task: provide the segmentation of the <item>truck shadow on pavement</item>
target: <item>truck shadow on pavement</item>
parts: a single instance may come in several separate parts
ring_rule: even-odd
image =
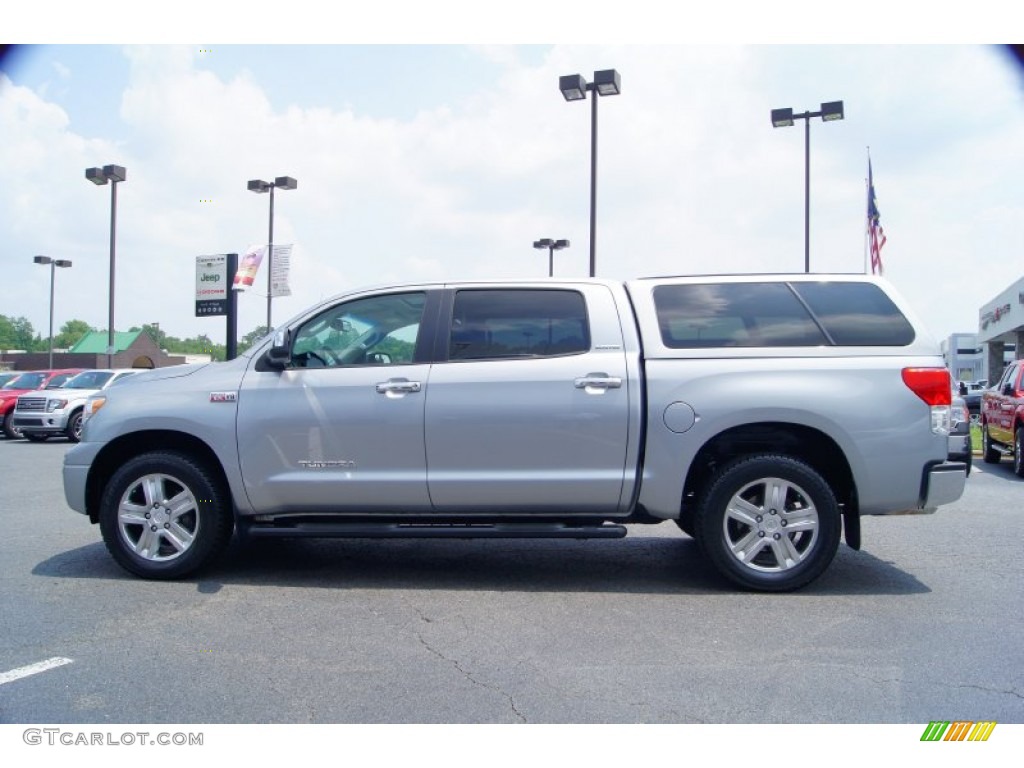
[[[234,543],[211,568],[173,583],[194,584],[201,593],[214,593],[231,584],[344,589],[381,589],[672,594],[716,594],[738,590],[719,575],[693,540],[681,534],[677,536],[634,536],[612,541],[488,540],[291,539]],[[841,545],[835,561],[821,578],[794,594],[803,595],[914,594],[931,592],[930,587],[892,563]],[[37,576],[90,579],[135,580],[114,562],[101,542],[54,555],[31,570]]]

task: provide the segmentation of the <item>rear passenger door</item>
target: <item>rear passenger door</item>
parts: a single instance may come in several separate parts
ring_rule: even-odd
[[[443,312],[449,329],[440,338],[426,399],[425,430],[429,491],[434,510],[465,513],[485,512],[541,514],[549,511],[613,512],[620,508],[626,458],[630,397],[622,332],[611,293],[606,287],[589,285],[572,288],[502,287],[460,288],[449,293]]]

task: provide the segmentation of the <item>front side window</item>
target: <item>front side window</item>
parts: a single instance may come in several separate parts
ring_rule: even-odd
[[[583,353],[590,350],[590,337],[585,300],[580,292],[564,290],[501,289],[469,289],[458,291],[455,296],[448,350],[450,360],[529,358]]]
[[[425,303],[425,293],[419,292],[375,296],[349,301],[330,308],[304,323],[295,333],[292,349],[292,366],[298,368],[317,368],[350,366],[402,364],[414,362],[417,339]]]

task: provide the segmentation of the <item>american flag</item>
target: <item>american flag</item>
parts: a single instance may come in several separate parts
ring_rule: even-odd
[[[867,221],[872,274],[883,275],[883,266],[881,256],[881,251],[886,242],[884,230],[879,222],[880,214],[878,209],[872,175],[871,161],[869,157],[868,196]]]

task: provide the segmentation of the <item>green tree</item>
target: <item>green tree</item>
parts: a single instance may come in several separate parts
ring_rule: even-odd
[[[0,314],[0,349],[17,349],[31,351],[36,350],[36,334],[30,322],[25,317],[11,318]]]
[[[237,350],[239,354],[245,351],[269,333],[269,328],[263,324],[255,328],[240,339],[237,346]]]
[[[59,333],[54,336],[54,348],[59,349],[70,349],[88,333],[94,330],[89,324],[82,320],[75,319],[65,322],[61,327]]]

